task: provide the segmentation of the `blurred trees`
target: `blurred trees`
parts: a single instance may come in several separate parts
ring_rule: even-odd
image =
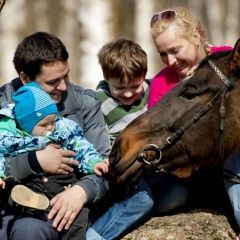
[[[184,6],[190,8],[198,19],[203,22],[209,35],[209,43],[216,45],[234,45],[240,34],[240,23],[239,18],[240,0],[203,0],[199,1],[187,0],[76,0],[40,0],[25,0],[19,1],[7,0],[1,13],[0,18],[0,57],[1,61],[0,70],[0,86],[17,76],[12,65],[12,58],[17,45],[24,37],[37,31],[46,31],[56,35],[65,43],[70,55],[70,77],[71,81],[77,84],[94,89],[102,76],[101,70],[97,60],[97,53],[101,46],[108,41],[120,36],[127,36],[137,41],[148,54],[149,69],[147,77],[151,78],[163,67],[151,39],[149,23],[151,17],[155,12],[159,12],[168,7],[175,6]],[[0,6],[6,1],[0,0]]]
[[[0,0],[0,13],[2,9],[6,2],[6,0]]]

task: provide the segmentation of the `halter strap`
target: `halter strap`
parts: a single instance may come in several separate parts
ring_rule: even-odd
[[[213,70],[218,76],[222,81],[228,89],[229,91],[233,89],[235,81],[233,84],[222,72],[221,72],[211,60],[208,60],[208,62],[210,66]]]
[[[157,167],[159,166],[157,166],[160,162],[162,155],[162,150],[172,145],[173,145],[174,142],[179,140],[180,138],[184,133],[186,129],[196,122],[203,116],[211,109],[213,105],[220,97],[223,93],[223,97],[220,110],[220,129],[221,133],[220,148],[220,153],[219,157],[223,162],[224,156],[224,130],[225,108],[225,97],[227,92],[233,89],[234,85],[238,78],[233,78],[233,82],[226,77],[216,66],[211,60],[208,60],[208,63],[213,70],[218,76],[222,81],[224,85],[211,100],[211,101],[207,103],[203,109],[199,112],[184,125],[177,130],[172,136],[168,137],[162,145],[158,147],[158,149],[157,150],[156,145],[152,144],[148,144],[147,146],[151,146],[154,150],[159,152],[159,158],[154,160],[154,161],[149,162],[146,160],[146,156],[144,152],[144,151],[148,149],[144,148],[142,151],[138,156],[138,160],[142,161],[148,164],[152,164]]]

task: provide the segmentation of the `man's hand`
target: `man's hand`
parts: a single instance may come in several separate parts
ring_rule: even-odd
[[[76,166],[78,165],[78,161],[69,159],[68,157],[73,157],[76,155],[73,151],[67,150],[63,150],[59,149],[62,145],[50,143],[52,144],[48,144],[46,148],[35,152],[40,165],[45,173],[56,174],[68,174],[68,173],[73,171],[72,165]]]
[[[53,198],[52,198],[50,202],[51,210],[48,215],[49,220],[54,218],[53,225],[53,227],[60,231],[64,228],[64,229],[68,230],[71,225],[75,219],[77,215],[81,210],[87,199],[85,190],[80,186],[78,185],[74,185],[74,186],[58,194]]]

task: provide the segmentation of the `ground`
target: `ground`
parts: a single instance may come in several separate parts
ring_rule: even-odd
[[[132,229],[121,238],[123,240],[225,240],[232,239],[236,240],[236,236],[240,231],[233,214],[232,208],[223,184],[222,177],[211,172],[204,173],[206,172],[201,173],[201,177],[197,177],[189,186],[190,195],[187,204],[184,208],[174,212],[166,216],[150,216]]]

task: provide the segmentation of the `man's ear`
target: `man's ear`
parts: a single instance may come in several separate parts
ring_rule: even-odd
[[[19,78],[20,76],[21,81],[23,84],[24,85],[30,82],[30,80],[28,76],[23,72],[20,72]]]

